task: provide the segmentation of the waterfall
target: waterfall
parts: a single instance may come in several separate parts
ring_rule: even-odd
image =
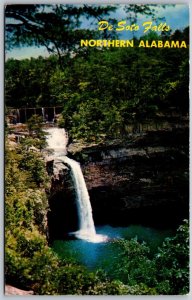
[[[70,166],[72,175],[72,178],[74,186],[76,193],[76,198],[78,210],[79,224],[79,228],[78,232],[75,233],[76,236],[87,238],[94,237],[96,233],[93,219],[92,214],[92,210],[90,202],[89,196],[86,185],[80,166],[80,164],[74,160],[69,158],[66,156],[62,158],[63,162]]]
[[[92,209],[87,188],[80,165],[77,161],[71,159],[66,156],[67,152],[66,148],[68,141],[68,136],[64,129],[58,128],[50,128],[46,130],[49,134],[47,138],[48,148],[54,150],[54,157],[61,160],[65,164],[70,167],[72,179],[76,195],[76,199],[78,215],[79,225],[79,230],[75,232],[70,233],[70,235],[73,235],[78,238],[86,240],[90,242],[103,242],[107,240],[107,236],[104,236],[96,233],[95,227],[92,214]]]

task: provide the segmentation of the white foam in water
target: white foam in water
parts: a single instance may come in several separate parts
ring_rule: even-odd
[[[109,237],[105,235],[99,234],[91,234],[91,236],[89,231],[86,232],[81,230],[79,230],[75,232],[70,234],[70,235],[74,235],[76,238],[85,240],[89,242],[95,243],[99,243],[108,241],[109,239]]]

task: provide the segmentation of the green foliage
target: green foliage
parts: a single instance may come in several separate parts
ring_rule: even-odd
[[[41,46],[45,47],[49,53],[55,53],[58,55],[61,66],[63,62],[62,56],[70,51],[79,52],[79,42],[82,38],[87,39],[96,37],[99,39],[112,37],[117,37],[113,30],[109,31],[105,30],[101,31],[95,30],[98,26],[98,20],[109,20],[115,29],[118,21],[112,17],[111,12],[115,12],[119,7],[116,5],[90,5],[86,4],[82,5],[67,5],[63,4],[51,5],[36,5],[7,5],[5,10],[6,24],[6,48],[10,49],[21,46]],[[137,18],[143,15],[148,16],[153,20],[157,21],[156,10],[155,5],[139,5],[128,4],[120,7],[126,12],[126,18],[130,24],[137,23]],[[83,28],[82,19],[90,20],[90,23]]]
[[[110,271],[113,275],[113,277],[119,279],[128,286],[128,294],[143,295],[152,295],[156,294],[161,295],[181,295],[189,293],[189,225],[187,220],[185,220],[183,225],[179,227],[175,236],[175,237],[166,239],[161,247],[159,247],[155,256],[150,253],[150,249],[144,243],[140,243],[135,239],[129,240],[131,241],[122,240],[115,242],[115,245],[119,247],[120,250],[115,269]]]
[[[80,18],[84,16],[93,20],[97,21],[97,18],[104,18],[112,11],[117,9],[113,6],[96,6],[82,5],[78,6],[57,4],[58,5],[39,5],[7,5],[5,10],[6,20],[6,48],[9,49],[24,46],[41,46],[46,47],[46,50],[51,54],[57,54],[60,66],[64,67],[65,63],[63,60],[64,53],[66,58],[69,51],[76,51],[80,40],[90,36],[90,30],[80,28],[81,23]],[[94,34],[94,29],[92,32],[92,37]]]
[[[158,294],[155,288],[151,288],[146,285],[142,283],[138,284],[132,286],[129,286],[127,292],[128,295],[158,295]]]
[[[172,238],[167,238],[158,252],[156,256],[155,261],[156,267],[158,271],[157,276],[157,280],[158,284],[157,286],[157,290],[164,294],[171,294],[175,295],[180,294],[187,294],[189,291],[189,224],[187,220],[185,220],[185,223],[178,228],[176,236]]]
[[[42,126],[43,120],[42,116],[35,115],[31,115],[33,116],[29,119],[27,123],[29,132],[31,135],[35,135],[39,136],[42,132]]]
[[[34,144],[37,148],[41,150],[42,149],[47,145],[46,140],[46,134],[43,129],[43,117],[38,115],[34,114],[28,121],[27,123],[29,132],[29,136],[34,140],[35,138]],[[24,140],[25,142],[25,139]]]
[[[15,236],[9,233],[7,237],[5,257],[6,271],[6,278],[8,282],[12,282],[16,285],[20,286],[24,288],[32,288],[36,293],[41,294],[41,291],[45,292],[45,294],[50,294],[50,289],[52,293],[53,285],[52,286],[53,275],[54,270],[55,272],[55,267],[58,266],[58,259],[46,245],[45,239],[35,230],[31,231],[26,231],[15,233]]]
[[[5,72],[6,104],[12,107],[30,106],[34,107],[45,106],[63,106],[63,118],[60,122],[60,126],[65,127],[73,138],[82,138],[89,141],[103,139],[103,135],[114,138],[126,134],[126,126],[134,122],[147,122],[151,120],[159,120],[160,114],[170,114],[174,112],[184,114],[188,113],[189,101],[188,87],[189,83],[189,54],[188,49],[163,49],[153,49],[136,48],[115,48],[99,50],[95,48],[79,51],[74,57],[65,57],[65,69],[59,68],[57,56],[51,56],[45,59],[41,58],[18,61],[11,59],[6,62]],[[182,31],[178,30],[170,36],[166,36],[166,40],[179,39],[188,41],[188,28]],[[150,33],[143,39],[165,39],[165,36],[158,37]],[[29,121],[29,126],[33,126],[35,119]],[[23,79],[21,84],[19,77]]]
[[[151,287],[155,287],[155,268],[154,264],[151,260],[150,255],[150,248],[144,243],[140,243],[135,239],[128,241],[122,239],[114,243],[119,246],[119,255],[116,259],[117,261],[116,268],[113,272],[115,278],[119,278],[123,283],[129,286],[136,286],[142,284]]]
[[[57,120],[58,127],[63,128],[64,128],[64,126],[65,122],[63,117],[64,116],[60,115]]]
[[[41,160],[40,153],[34,153],[29,150],[21,150],[23,145],[14,150],[7,148],[6,155],[5,189],[6,193],[5,202],[5,274],[7,282],[24,289],[32,289],[36,294],[43,295],[60,295],[64,294],[69,295],[127,295],[187,294],[189,287],[189,240],[188,223],[187,221],[179,228],[175,237],[166,240],[155,255],[152,255],[148,246],[144,243],[139,243],[135,238],[129,241],[121,240],[114,242],[114,246],[119,248],[119,254],[116,258],[116,267],[107,274],[100,271],[94,272],[90,272],[82,266],[66,258],[62,259],[55,254],[47,245],[46,237],[47,221],[46,217],[48,205],[45,193],[46,182],[40,180],[45,174],[43,167],[40,171],[40,178],[35,167]]]
[[[10,151],[8,147],[9,146],[6,146],[5,159],[6,168],[5,171],[5,194],[8,196],[14,193],[19,192],[25,188],[25,186],[27,178],[27,174],[23,172],[22,175],[23,176],[19,176],[21,175],[20,171],[18,167],[18,159],[20,159],[20,156],[14,151]]]
[[[30,180],[30,186],[33,186],[34,182],[37,186],[41,186],[43,184],[47,184],[45,183],[49,180],[45,169],[45,163],[42,158],[40,154],[38,152],[28,151],[24,150],[23,152],[22,150],[22,159],[20,160],[19,167],[20,168],[25,171],[27,171]]]
[[[83,267],[75,263],[65,259],[60,259],[47,245],[46,237],[47,227],[47,218],[46,218],[48,207],[47,199],[45,193],[46,183],[42,177],[46,177],[45,168],[40,152],[31,152],[31,150],[26,150],[24,146],[20,145],[14,150],[6,149],[5,197],[5,272],[6,282],[22,289],[32,289],[36,294],[43,295],[60,295],[64,294],[91,295],[114,294],[124,294],[128,289],[120,282],[108,280],[104,274],[100,272],[93,273],[88,271]]]
[[[47,207],[48,205],[46,195],[44,190],[47,186],[48,182],[48,177],[45,170],[45,165],[39,154],[30,151],[26,152],[27,151],[20,152],[20,149],[10,151],[7,146],[6,153],[5,187],[5,220],[6,230],[13,232],[18,228],[25,228],[32,231],[35,225],[39,231],[45,233],[46,229],[46,221]],[[42,188],[39,188],[40,184]]]
[[[9,106],[18,108],[19,107],[37,107],[42,106],[53,105],[52,101],[53,101],[50,89],[49,88],[48,83],[52,74],[55,70],[55,66],[56,66],[58,62],[58,58],[54,56],[50,56],[49,58],[45,59],[42,57],[20,60],[10,59],[6,61],[5,76],[5,92],[6,104]]]
[[[14,150],[10,150],[7,145],[5,161],[6,162],[5,179],[5,235],[6,239],[5,252],[5,268],[6,280],[24,288],[30,286],[31,282],[27,275],[28,270],[33,254],[37,251],[41,252],[42,248],[46,246],[45,234],[47,229],[47,217],[46,219],[48,205],[45,190],[45,167],[39,153],[35,153],[22,149],[22,146],[18,147]],[[41,172],[37,167],[41,162]],[[41,188],[38,187],[41,182]]]
[[[103,139],[103,137],[114,137],[126,135],[126,126],[133,123],[144,122],[151,120],[159,120],[160,114],[170,114],[174,112],[184,114],[188,113],[189,101],[188,89],[189,79],[189,57],[188,49],[156,49],[136,48],[116,48],[98,50],[93,48],[81,51],[71,58],[66,58],[64,70],[59,68],[57,58],[53,56],[44,59],[40,57],[36,59],[17,61],[12,59],[7,61],[5,71],[6,93],[6,105],[14,107],[31,106],[35,107],[44,106],[63,106],[63,119],[59,121],[60,126],[65,127],[73,138],[91,141]],[[186,28],[183,32],[177,31],[171,36],[167,36],[165,40],[179,39],[188,40],[188,32]],[[37,120],[37,116],[28,121],[31,128],[31,135],[35,130],[35,120],[41,125],[41,120]],[[158,39],[150,33],[146,38],[151,39]],[[18,78],[23,78],[22,84]],[[42,149],[43,145],[36,146]]]

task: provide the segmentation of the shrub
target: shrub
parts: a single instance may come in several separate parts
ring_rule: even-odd
[[[140,284],[144,284],[148,286],[155,286],[155,278],[154,276],[155,272],[155,268],[154,263],[150,257],[151,256],[149,247],[144,243],[139,243],[136,238],[128,241],[123,239],[115,242],[115,243],[119,248],[119,254],[117,258],[116,269],[112,271],[116,278],[119,278],[123,283],[129,285],[127,286],[132,286]]]
[[[187,294],[189,291],[189,223],[186,219],[183,224],[178,228],[177,233],[174,238],[167,238],[159,249],[155,259],[156,268],[157,272],[156,277],[157,275],[157,289],[160,294],[170,294],[174,295],[183,294]]]

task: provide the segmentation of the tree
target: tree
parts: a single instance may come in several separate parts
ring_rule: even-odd
[[[138,123],[160,120],[159,116],[175,112],[186,115],[188,113],[189,99],[188,87],[189,83],[189,68],[188,49],[158,49],[154,48],[148,49],[136,48],[105,48],[101,49],[91,48],[85,51],[80,51],[66,61],[65,69],[58,68],[57,57],[53,56],[44,59],[40,58],[20,61],[10,60],[6,61],[6,72],[5,76],[6,88],[6,104],[13,107],[27,106],[36,107],[47,105],[57,105],[63,107],[62,125],[69,131],[73,138],[83,138],[88,140],[101,139],[105,136],[112,138],[125,135],[127,126],[134,123],[136,128]],[[175,34],[181,39],[182,35],[187,41],[188,35],[188,28],[166,37],[167,40],[172,40]],[[150,33],[145,38],[150,39],[158,39],[157,35]],[[135,43],[139,42],[135,38]],[[19,78],[24,78],[21,82]]]
[[[45,47],[49,53],[56,54],[58,55],[60,66],[63,67],[65,59],[73,52],[77,52],[79,46],[79,42],[81,39],[98,38],[107,38],[116,36],[116,32],[105,30],[100,31],[96,30],[98,21],[107,20],[112,24],[116,26],[117,20],[112,18],[110,13],[116,11],[118,7],[117,5],[81,5],[65,5],[61,4],[49,5],[17,5],[7,5],[5,10],[6,24],[6,48],[9,49],[22,46],[41,46]],[[155,14],[155,10],[153,5],[127,5],[122,6],[127,14],[127,18],[130,23],[136,22],[138,16],[143,14],[154,18]],[[90,29],[82,24],[86,19],[90,19]]]
[[[174,238],[167,238],[161,247],[160,247],[155,259],[156,268],[157,272],[157,289],[160,293],[164,294],[179,295],[187,294],[189,291],[189,224],[188,220],[184,220],[184,223],[178,228],[177,233]]]
[[[144,243],[138,242],[136,238],[129,241],[123,239],[115,242],[115,246],[119,248],[119,254],[117,258],[116,269],[112,271],[114,277],[119,279],[125,284],[129,286],[143,285],[147,287],[154,288],[156,284],[155,275],[155,267],[154,263],[151,258],[150,248]]]
[[[50,78],[55,71],[58,64],[58,60],[57,56],[50,55],[48,58],[39,57],[36,59],[33,58],[20,60],[8,59],[5,65],[5,95],[6,105],[12,107],[18,108],[25,107],[40,107],[49,106],[53,105],[52,101],[54,95],[49,87]]]
[[[57,53],[61,67],[63,63],[63,55],[69,55],[69,52],[76,51],[76,48],[79,44],[80,39],[84,38],[89,35],[90,30],[80,29],[80,17],[82,16],[94,18],[102,18],[110,12],[115,10],[115,7],[107,6],[92,7],[87,5],[72,6],[74,5],[39,5],[7,5],[5,10],[6,22],[6,47],[9,49],[25,45],[30,46],[45,46],[49,53]]]

